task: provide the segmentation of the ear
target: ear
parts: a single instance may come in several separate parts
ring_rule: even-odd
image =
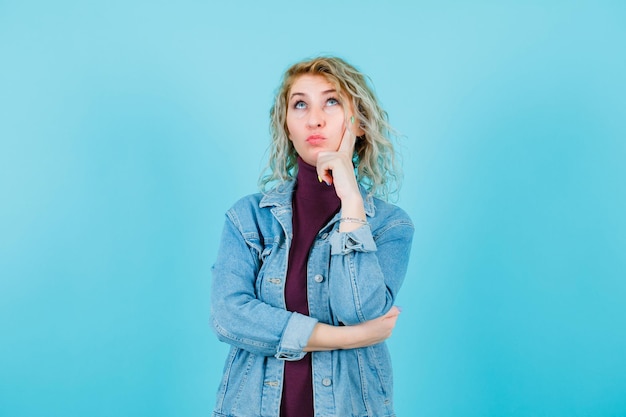
[[[362,129],[363,124],[360,122],[359,123],[358,119],[354,121],[356,122],[355,123],[352,128],[352,132],[358,137],[366,135],[365,134],[365,132],[363,128]]]

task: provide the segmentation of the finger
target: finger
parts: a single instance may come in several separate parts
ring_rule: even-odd
[[[316,167],[318,178],[320,182],[324,182],[328,185],[331,185],[333,182],[332,172],[331,168],[327,162],[325,153],[321,152],[318,155],[318,159]]]
[[[400,309],[398,307],[394,306],[383,316],[385,319],[390,318],[398,317],[400,313]]]
[[[346,124],[340,145],[337,152],[343,152],[352,155],[354,150],[354,146],[356,141],[356,136],[353,132],[354,125],[355,121],[355,116],[351,115],[346,122]]]
[[[321,173],[320,174],[318,170],[318,180],[325,183],[330,186],[333,182],[332,172],[330,170],[326,170]]]

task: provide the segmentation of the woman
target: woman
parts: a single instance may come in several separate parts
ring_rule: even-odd
[[[387,197],[395,177],[393,150],[386,116],[363,75],[351,65],[336,57],[321,57],[295,64],[286,71],[270,112],[272,140],[268,174],[260,180],[264,192],[242,198],[228,212],[217,260],[213,268],[212,307],[212,324],[220,340],[231,345],[213,416],[226,417],[393,416],[391,362],[385,343],[396,323],[400,311],[393,304],[406,272],[414,226],[404,211],[374,196]]]

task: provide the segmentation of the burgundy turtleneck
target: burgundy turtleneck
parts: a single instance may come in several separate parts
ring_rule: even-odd
[[[318,233],[332,218],[338,211],[340,207],[340,201],[336,194],[334,186],[319,181],[317,172],[315,167],[308,164],[298,157],[298,170],[295,189],[293,197],[293,216],[292,221],[293,239],[289,254],[288,265],[285,287],[285,298],[287,310],[309,315],[307,295],[307,262],[310,249]],[[300,361],[285,361],[283,392],[281,404],[281,417],[313,417],[314,413],[311,354],[307,354]]]

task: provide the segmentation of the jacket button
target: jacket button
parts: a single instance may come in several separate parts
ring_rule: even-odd
[[[327,233],[323,233],[321,237],[321,238],[325,240],[325,238],[326,240],[329,234]]]
[[[319,283],[323,282],[324,278],[322,275],[318,274],[314,276],[314,280],[318,283]]]
[[[327,387],[331,385],[332,382],[330,378],[323,378],[322,381],[322,385]]]

